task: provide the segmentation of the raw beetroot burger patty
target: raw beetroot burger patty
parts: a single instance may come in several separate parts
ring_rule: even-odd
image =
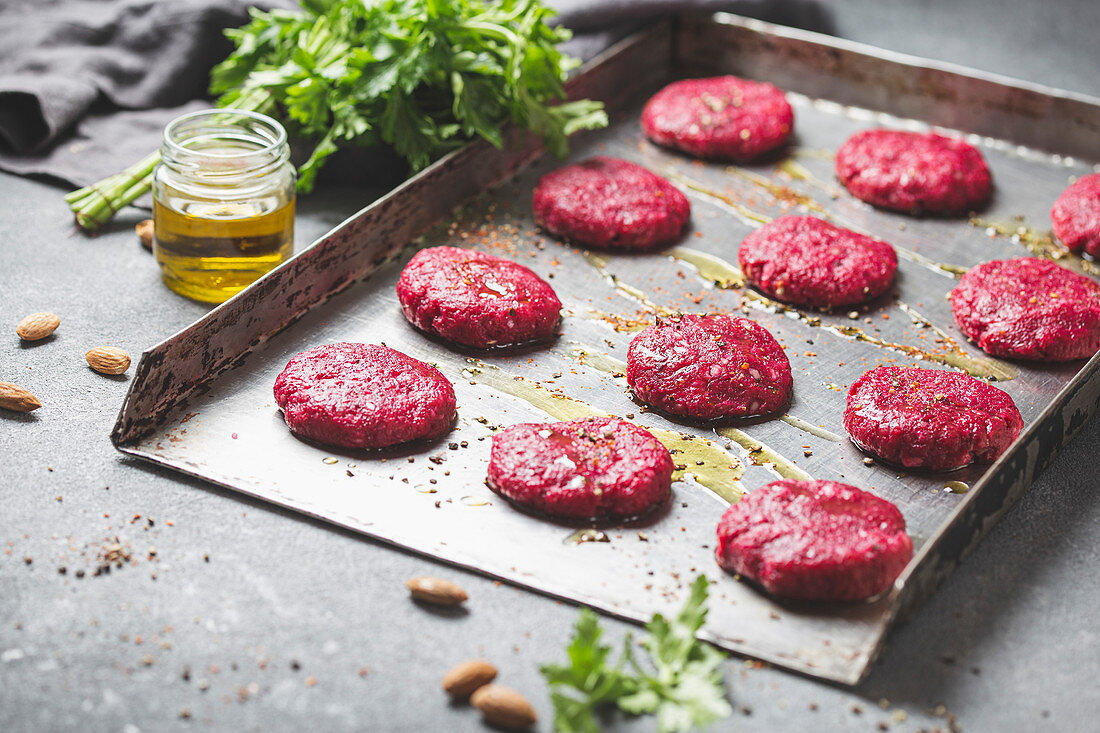
[[[553,235],[583,245],[608,249],[648,249],[672,243],[679,237],[690,216],[690,205],[683,193],[665,179],[632,162],[603,156],[597,157],[550,172],[541,178],[533,194],[533,208],[536,221]]]
[[[421,439],[437,438],[449,432],[456,413],[456,397],[451,383],[434,367],[385,346],[357,343],[335,343],[315,347],[291,359],[274,383],[274,396],[291,431],[306,438],[330,445],[353,448],[381,448]]]
[[[684,315],[659,321],[636,335],[628,348],[627,382],[640,401],[675,415],[704,420],[768,414],[785,406],[790,400],[793,382],[789,362],[781,346],[764,327],[748,319],[725,315]]]
[[[786,216],[778,218],[750,234],[740,245],[738,260],[745,277],[761,291],[785,302],[818,308],[851,305],[874,299],[890,288],[897,270],[897,258],[894,248],[885,242],[844,229],[813,216]]]
[[[905,520],[894,504],[849,485],[824,480],[779,480],[751,492],[726,511],[718,525],[717,563],[724,569],[756,582],[772,595],[786,598],[828,601],[852,601],[872,598],[889,588],[913,555],[913,545],[905,530]]]
[[[993,462],[1015,440],[1023,426],[1023,420],[1011,397],[1000,389],[964,374],[932,369],[892,367],[878,367],[865,372],[849,389],[843,420],[844,427],[856,445],[889,461],[910,468],[949,470],[976,462]]]
[[[1027,257],[1008,260],[996,260],[983,263],[969,270],[950,295],[955,319],[963,333],[991,355],[1022,359],[1062,361],[1091,357],[1100,347],[1100,285],[1086,276],[1072,272],[1047,260]]]
[[[877,129],[857,133],[848,139],[836,154],[836,172],[839,179],[855,197],[876,206],[908,213],[963,214],[984,204],[991,193],[991,177],[985,161],[978,150],[964,141],[935,134]]]
[[[1090,174],[1082,177],[1064,190],[1052,206],[1051,213],[1053,232],[1066,247],[1075,252],[1083,250],[1094,256],[1100,257],[1100,174]]]
[[[594,417],[546,424],[520,424],[509,427],[493,437],[487,482],[493,490],[524,508],[553,517],[569,519],[622,519],[645,514],[665,501],[668,496],[674,467],[668,450],[645,429],[615,418]]]
[[[406,318],[417,328],[452,342],[475,348],[507,346],[547,339],[554,335],[560,319],[561,304],[551,286],[526,267],[512,261],[471,250],[441,246],[419,251],[405,267],[396,286],[397,295]]]
[[[782,90],[770,84],[742,79],[732,75],[708,78],[683,80],[667,85],[648,101],[643,111],[641,121],[645,133],[653,142],[680,150],[701,158],[741,161],[751,159],[780,146],[789,139],[793,126],[793,112]]]

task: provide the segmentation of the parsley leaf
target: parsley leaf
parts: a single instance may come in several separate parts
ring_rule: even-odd
[[[640,661],[632,654],[631,637],[627,636],[618,662],[613,666],[609,663],[611,647],[599,643],[602,635],[597,614],[583,607],[567,650],[569,665],[545,665],[540,669],[552,689],[551,698],[555,711],[554,726],[559,733],[599,733],[598,712],[614,705],[630,715],[655,714],[660,733],[681,733],[726,718],[733,712],[725,696],[723,663],[727,655],[716,648],[694,638],[705,622],[708,580],[702,574],[694,582],[685,605],[671,621],[657,613],[646,626],[648,636],[640,643],[648,658]]]
[[[551,686],[569,687],[580,695],[568,695],[560,691],[551,694],[555,710],[555,730],[567,733],[598,733],[600,728],[595,719],[596,708],[633,692],[637,689],[636,680],[623,672],[623,668],[630,656],[631,637],[625,638],[622,658],[616,666],[607,665],[612,647],[598,643],[603,632],[599,626],[597,614],[587,608],[582,608],[575,629],[574,636],[566,651],[569,658],[569,665],[545,665],[540,670]]]
[[[554,12],[535,0],[303,0],[299,11],[252,11],[248,25],[225,32],[237,49],[211,72],[211,88],[221,106],[256,109],[278,117],[294,137],[315,141],[312,154],[299,171],[299,189],[309,191],[324,160],[342,145],[387,145],[407,161],[413,173],[477,136],[500,148],[502,127],[510,121],[539,133],[550,152],[564,157],[570,133],[608,125],[602,104],[588,100],[564,102],[564,79],[577,62],[562,55],[555,46],[571,36],[568,30],[547,25]]]

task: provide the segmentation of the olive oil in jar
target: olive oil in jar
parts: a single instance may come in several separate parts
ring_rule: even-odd
[[[177,293],[201,301],[221,303],[288,258],[292,254],[295,204],[293,168],[290,164],[285,133],[275,120],[253,113],[213,110],[183,116],[166,127],[161,163],[154,177],[154,252],[166,285]]]

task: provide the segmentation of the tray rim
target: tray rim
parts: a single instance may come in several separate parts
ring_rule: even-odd
[[[1100,97],[1065,89],[984,70],[953,62],[940,60],[892,50],[815,31],[777,24],[727,12],[715,12],[708,17],[713,23],[743,28],[766,35],[813,43],[887,61],[911,68],[935,70],[958,76],[985,81],[999,86],[1020,89],[1051,97],[1060,98],[1100,107]],[[683,14],[679,17],[699,17],[692,14]]]

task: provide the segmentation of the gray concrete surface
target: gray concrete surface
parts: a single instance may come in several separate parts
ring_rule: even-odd
[[[452,662],[478,654],[496,661],[504,683],[526,692],[542,716],[539,730],[549,730],[549,701],[537,667],[560,657],[577,611],[568,605],[443,566],[126,458],[115,452],[107,438],[128,379],[101,377],[84,366],[83,352],[108,343],[136,353],[196,319],[206,307],[178,298],[160,286],[155,265],[130,232],[138,214],[124,216],[114,230],[91,240],[73,232],[58,187],[0,175],[0,379],[21,383],[41,397],[44,407],[28,417],[0,415],[0,731],[157,731],[161,730],[482,731],[472,709],[448,706],[437,681]],[[716,730],[845,731],[947,729],[952,720],[966,731],[1093,730],[1100,703],[1096,569],[1100,561],[1100,495],[1091,462],[1100,438],[1100,421],[1093,420],[928,603],[894,635],[889,650],[863,686],[851,691],[731,659],[727,681],[736,715]],[[975,32],[967,18],[988,19],[972,3],[918,2],[889,11],[877,2],[836,3],[833,22],[837,32],[866,41],[1100,95],[1100,54],[1080,13],[1097,15],[1095,2],[1006,4],[995,16],[1002,33]],[[459,581],[471,595],[466,612],[445,615],[409,603],[403,580],[427,572]],[[298,240],[303,244],[358,207],[368,192],[330,187],[304,203]],[[10,330],[24,313],[51,309],[63,320],[54,338],[24,347]],[[94,577],[98,554],[117,537],[134,563]],[[614,730],[653,730],[643,721],[611,721]],[[604,620],[612,638],[634,629],[629,624]]]

